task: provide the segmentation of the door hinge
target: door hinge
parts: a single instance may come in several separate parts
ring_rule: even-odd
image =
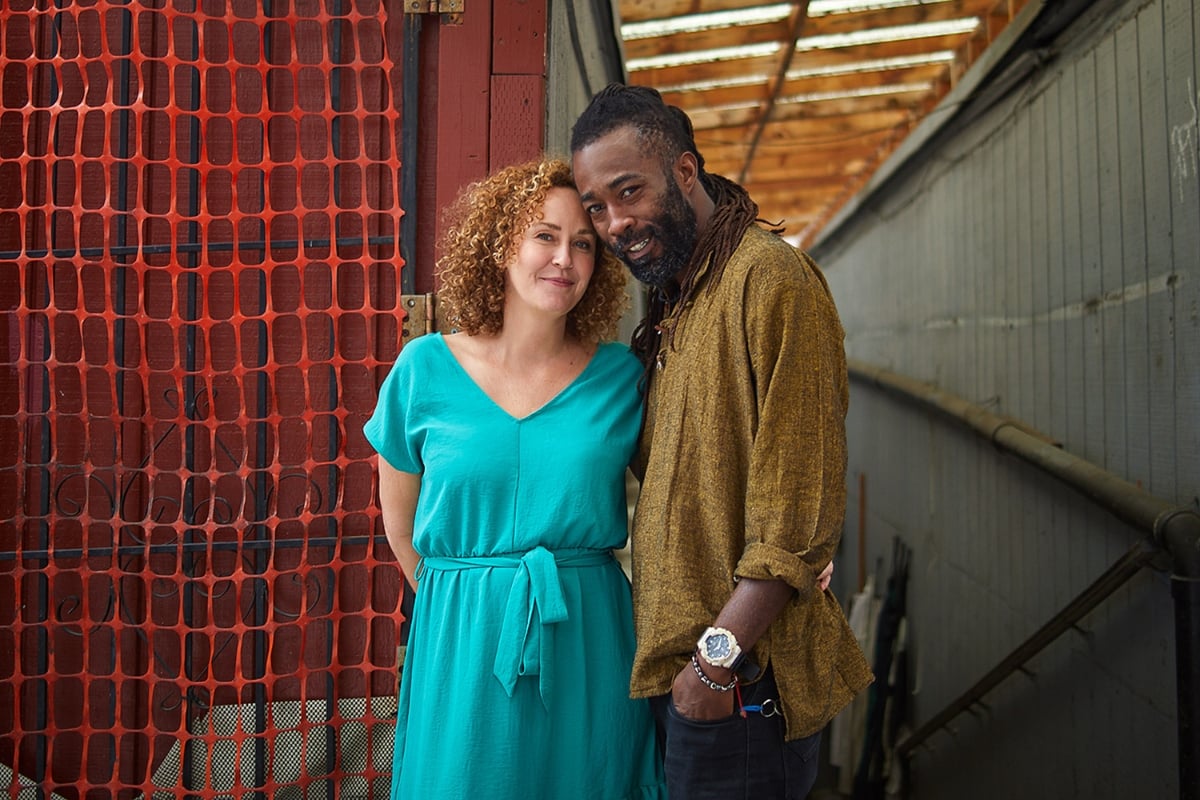
[[[402,343],[422,335],[438,330],[436,310],[436,298],[433,293],[401,295],[401,308],[405,316],[402,323],[401,332]]]
[[[461,24],[461,16],[464,12],[465,0],[404,0],[404,11],[408,14],[442,14],[446,16],[443,21],[453,24]]]

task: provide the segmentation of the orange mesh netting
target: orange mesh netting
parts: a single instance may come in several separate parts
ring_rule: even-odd
[[[371,450],[361,433],[380,379],[398,349],[399,75],[395,27],[378,0],[145,0],[139,2],[12,0],[2,14],[0,41],[0,494],[0,797],[237,798],[384,797],[390,765],[402,584],[374,507]]]

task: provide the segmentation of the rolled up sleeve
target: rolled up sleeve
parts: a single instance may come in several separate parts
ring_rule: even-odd
[[[779,270],[747,285],[747,307],[762,310],[746,319],[746,340],[757,390],[757,410],[746,490],[746,547],[734,572],[739,578],[786,581],[803,596],[815,590],[818,575],[831,560],[840,538],[845,506],[845,417],[848,394],[842,329],[828,291],[813,264],[798,272]]]

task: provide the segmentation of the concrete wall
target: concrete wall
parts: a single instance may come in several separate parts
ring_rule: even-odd
[[[938,139],[813,251],[832,285],[846,327],[848,355],[935,385],[1044,431],[1074,453],[1173,502],[1192,505],[1200,494],[1200,138],[1198,131],[1200,12],[1191,0],[1096,3],[1053,42],[1056,56],[989,111]],[[865,531],[865,562],[885,581],[894,535],[913,549],[910,589],[914,721],[919,723],[945,707],[1094,580],[1136,541],[1137,534],[1058,484],[958,428],[856,381],[852,387],[848,516],[839,572],[844,597],[855,589],[859,531]],[[986,699],[989,708],[962,715],[913,760],[914,798],[1169,798],[1178,794],[1173,630],[1169,575],[1147,568],[1028,665],[1031,674],[1011,677]]]

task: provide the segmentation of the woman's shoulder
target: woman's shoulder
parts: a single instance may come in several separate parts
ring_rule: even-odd
[[[444,341],[441,333],[434,332],[414,338],[404,343],[396,359],[396,365],[424,365],[433,360],[439,359],[445,351],[447,346]]]
[[[423,380],[427,380],[433,374],[441,371],[444,358],[445,345],[440,340],[440,334],[432,333],[412,339],[404,343],[390,367],[381,389],[382,393],[408,392],[403,387],[412,387]]]
[[[641,375],[642,365],[628,345],[620,342],[605,342],[599,344],[593,357],[596,367],[596,372],[620,380],[635,380]]]
[[[611,341],[598,344],[595,358],[602,358],[615,364],[627,364],[631,363],[635,364],[639,363],[629,345],[622,342]]]

